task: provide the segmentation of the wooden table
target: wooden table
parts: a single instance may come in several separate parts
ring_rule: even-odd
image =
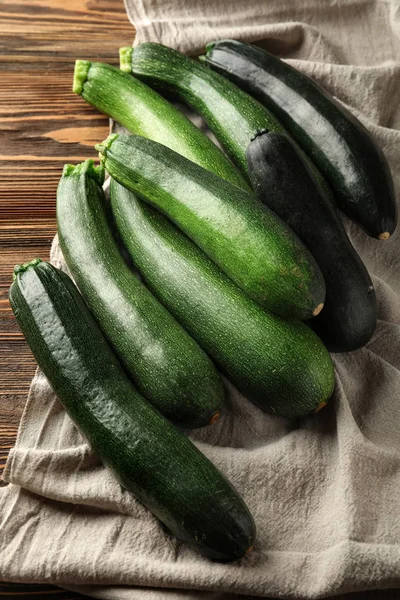
[[[122,0],[1,0],[0,5],[0,287],[0,474],[3,469],[8,452],[15,440],[19,421],[35,366],[35,362],[11,312],[7,296],[14,264],[26,261],[37,256],[48,260],[50,244],[56,230],[55,211],[56,188],[64,163],[81,161],[89,157],[97,157],[93,145],[106,137],[108,130],[108,120],[71,91],[74,60],[78,58],[108,62],[118,64],[118,48],[132,43],[134,30],[127,17]],[[5,587],[0,585],[0,596],[12,593],[12,597],[39,597],[64,599],[80,597],[45,585],[30,590],[27,586]]]

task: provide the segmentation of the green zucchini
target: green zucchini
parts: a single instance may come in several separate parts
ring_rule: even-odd
[[[356,117],[347,110],[314,81],[275,56],[256,46],[233,40],[223,40],[207,45],[205,60],[210,67],[228,78],[242,89],[251,94],[276,114],[287,129],[307,153],[327,179],[335,193],[335,197],[340,207],[348,217],[363,227],[370,236],[385,240],[395,231],[397,220],[397,209],[393,183],[388,163],[382,151],[369,132]]]
[[[184,55],[173,49],[159,44],[149,42],[140,44],[134,48],[126,47],[120,49],[120,68],[153,87],[171,92],[201,115],[229,155],[247,178],[246,149],[251,140],[259,130],[285,132],[284,128],[275,115],[255,99],[240,89],[227,79],[207,68],[199,62]],[[321,192],[329,196],[331,193],[325,180],[312,162],[306,156],[315,180],[321,188]]]
[[[325,405],[334,388],[334,369],[328,352],[314,332],[300,321],[286,321],[264,310],[231,282],[205,254],[158,211],[137,199],[133,193],[111,180],[111,209],[124,243],[147,285],[185,328],[192,335],[239,390],[264,410],[288,418],[295,419],[316,411]]]
[[[130,131],[163,144],[237,185],[249,189],[249,186],[231,162],[214,143],[175,107],[150,88],[137,79],[108,64],[77,60],[75,66],[73,91],[81,96],[89,103],[105,114],[111,117]]]
[[[228,182],[162,145],[139,136],[113,134],[102,144],[96,147],[107,170],[114,179],[149,202],[169,217],[199,246],[213,259],[228,276],[252,298],[275,313],[286,317],[309,318],[321,311],[325,295],[325,284],[321,273],[313,257],[291,230],[266,206],[259,202],[254,195]]]
[[[251,549],[255,535],[254,522],[245,504],[231,485],[204,455],[136,391],[122,369],[85,304],[67,275],[49,264],[35,260],[29,264],[15,267],[15,277],[9,296],[12,309],[38,363],[67,412],[103,462],[108,466],[123,485],[176,535],[208,557],[219,560],[233,560],[241,557]]]
[[[171,92],[201,115],[234,162],[238,165],[243,174],[247,174],[245,151],[251,139],[260,128],[277,131],[285,131],[274,115],[268,111],[257,101],[238,88],[233,84],[195,60],[171,48],[155,43],[150,42],[140,44],[134,48],[124,47],[120,49],[120,66],[121,70],[132,75],[153,87]]]
[[[207,355],[132,272],[125,263],[114,240],[106,218],[104,193],[101,187],[105,170],[101,167],[94,168],[93,161],[89,160],[77,166],[66,165],[58,187],[57,196],[57,218],[60,243],[67,265],[87,304],[132,381],[142,394],[165,416],[179,426],[190,428],[201,427],[215,421],[218,417],[223,403],[223,389],[218,373]]]

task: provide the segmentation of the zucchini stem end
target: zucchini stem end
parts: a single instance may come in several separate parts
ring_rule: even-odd
[[[93,159],[87,159],[87,160],[77,165],[67,164],[64,165],[62,176],[67,177],[73,175],[78,176],[82,175],[86,175],[90,177],[100,185],[103,185],[105,176],[105,168],[101,165],[95,166]]]
[[[316,316],[320,313],[324,306],[324,303],[321,303],[317,305],[313,312],[313,313],[314,318]]]
[[[132,58],[133,48],[130,46],[124,46],[119,49],[120,65],[121,72],[122,71],[131,74],[132,64]]]
[[[76,60],[75,64],[73,80],[73,84],[72,91],[80,96],[82,93],[84,84],[87,80],[89,70],[91,65],[91,61]]]
[[[216,43],[217,42],[210,42],[206,44],[205,49],[206,53],[205,56],[208,56],[212,51]]]
[[[15,281],[18,275],[19,274],[25,272],[28,268],[33,267],[34,267],[43,261],[39,258],[36,258],[26,263],[20,264],[15,265],[13,272],[13,281]]]
[[[107,152],[111,146],[115,139],[119,138],[119,134],[110,134],[102,143],[98,144],[95,145],[95,149],[99,152],[99,158],[102,166],[104,166],[105,161],[107,154]]]

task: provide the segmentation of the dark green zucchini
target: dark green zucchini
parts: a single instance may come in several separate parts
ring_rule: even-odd
[[[165,416],[181,427],[193,428],[204,426],[217,419],[223,404],[223,387],[217,372],[207,355],[132,272],[126,265],[115,242],[106,218],[104,193],[101,187],[105,170],[101,167],[94,168],[93,161],[89,160],[77,166],[66,165],[57,190],[57,218],[60,243],[67,264],[88,306],[135,385],[144,396]]]
[[[310,324],[331,351],[338,352],[346,352],[358,349],[367,343],[375,330],[377,317],[376,299],[373,285],[367,270],[349,240],[335,208],[319,191],[307,166],[292,142],[286,135],[276,132],[265,132],[259,134],[250,144],[247,151],[248,169],[251,182],[258,197],[264,202],[290,226],[312,253],[322,271],[326,286],[326,299],[324,309]]]
[[[397,211],[393,183],[386,158],[368,131],[355,116],[348,111],[314,81],[278,58],[255,46],[232,40],[223,40],[207,45],[206,62],[212,69],[225,76],[244,90],[250,93],[276,114],[289,133],[299,144],[317,166],[330,184],[340,207],[348,217],[363,227],[370,236],[385,240],[394,232],[397,221]]]
[[[108,64],[77,60],[75,66],[73,91],[81,96],[89,103],[105,114],[111,117],[130,131],[161,143],[237,185],[248,189],[248,185],[235,167],[216,145],[176,108],[154,91],[137,79]]]
[[[209,558],[226,561],[240,558],[252,548],[255,535],[254,522],[245,504],[231,485],[204,455],[136,391],[122,369],[85,304],[67,275],[47,263],[34,261],[29,264],[15,267],[15,279],[10,290],[10,303],[19,324],[34,355],[50,384],[70,416],[104,464],[110,467],[123,486],[130,491],[177,536]]]
[[[96,147],[107,170],[114,179],[150,203],[170,218],[200,247],[215,261],[228,276],[252,298],[275,313],[286,317],[309,318],[321,311],[325,295],[325,285],[320,271],[313,258],[301,242],[276,215],[256,199],[254,195],[228,182],[162,145],[142,137],[112,134],[103,144]]]
[[[127,249],[149,288],[198,342],[237,388],[263,410],[292,419],[299,418],[316,411],[324,405],[332,393],[334,385],[334,370],[329,354],[314,332],[300,321],[286,321],[265,311],[232,283],[202,251],[159,212],[139,200],[130,191],[111,180],[111,208],[118,228]]]
[[[190,106],[201,115],[216,137],[247,178],[246,148],[256,133],[262,129],[284,132],[284,127],[272,113],[256,100],[225,78],[209,69],[199,62],[188,57],[171,48],[151,42],[140,44],[134,48],[128,47],[120,49],[120,68],[159,90],[166,90]],[[325,181],[315,166],[310,162],[314,177],[325,194],[330,195],[330,191]],[[178,147],[173,149],[185,155]]]

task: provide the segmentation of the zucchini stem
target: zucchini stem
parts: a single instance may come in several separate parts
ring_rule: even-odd
[[[212,51],[216,43],[217,42],[210,42],[206,44],[205,47],[206,54],[204,55],[206,56]]]
[[[17,277],[18,274],[21,273],[25,272],[28,268],[33,267],[34,267],[43,261],[40,258],[36,258],[26,263],[15,265],[13,272],[13,281],[15,281]]]
[[[95,149],[99,152],[99,158],[102,166],[103,165],[104,166],[105,159],[107,155],[107,151],[108,151],[111,145],[119,136],[119,134],[110,134],[102,143],[98,144],[95,145]]]
[[[72,91],[80,96],[82,94],[83,88],[84,83],[87,81],[89,69],[90,69],[91,63],[90,61],[76,60],[75,65]]]
[[[105,176],[105,170],[102,164],[97,166],[94,165],[94,161],[91,159],[87,159],[87,160],[77,165],[67,164],[64,165],[62,176],[67,177],[73,175],[78,176],[83,175],[87,175],[97,182],[100,186],[103,185]]]
[[[119,49],[120,65],[120,69],[124,72],[131,74],[132,57],[133,49],[131,46],[124,46]]]

